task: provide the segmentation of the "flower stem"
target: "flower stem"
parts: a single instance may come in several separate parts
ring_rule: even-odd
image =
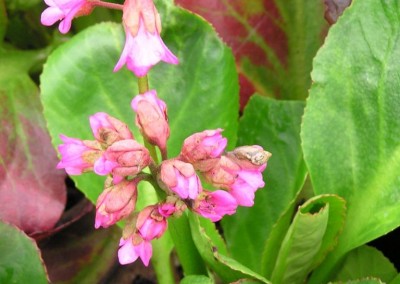
[[[146,75],[142,77],[138,77],[138,84],[139,92],[140,94],[144,94],[145,92],[149,91],[149,87],[147,75]]]
[[[89,2],[96,6],[99,6],[111,9],[119,10],[123,10],[123,5],[114,3],[99,1],[101,0],[89,0]]]

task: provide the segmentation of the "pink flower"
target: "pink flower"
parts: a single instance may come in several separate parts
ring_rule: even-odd
[[[180,157],[183,160],[192,164],[198,170],[202,171],[206,171],[210,169],[210,166],[216,162],[214,159],[220,157],[225,148],[227,144],[227,139],[222,137],[221,133],[223,129],[217,129],[215,130],[206,130],[202,132],[194,134],[185,139],[181,152]]]
[[[61,140],[65,142],[57,147],[62,157],[60,162],[59,162],[56,169],[60,169],[64,168],[69,175],[79,175],[84,172],[92,170],[93,166],[95,162],[101,155],[100,146],[97,142],[93,141],[82,140],[68,137],[64,135],[60,135]]]
[[[143,239],[149,241],[154,239],[159,238],[163,235],[167,228],[167,223],[166,218],[161,215],[158,211],[158,205],[152,205],[154,206],[149,206],[145,208],[139,213],[136,225],[136,227]]]
[[[202,190],[201,182],[194,169],[192,165],[179,160],[173,159],[175,160],[166,160],[161,164],[160,179],[164,184],[166,188],[177,194],[180,198],[185,199],[195,199]]]
[[[134,244],[134,237],[129,237],[131,238],[125,239],[121,238],[119,245],[120,249],[119,248],[118,252],[119,263],[123,265],[131,263],[135,261],[139,258],[141,259],[145,266],[148,266],[150,259],[152,255],[152,247],[150,242],[145,240],[139,240],[140,243]]]
[[[105,189],[99,197],[97,201],[96,207],[95,228],[103,227],[106,228],[114,224],[129,215],[134,210],[136,202],[137,196],[137,181],[123,181],[115,185],[112,183],[111,178],[108,178],[105,183]]]
[[[266,167],[258,169],[260,171],[248,170],[242,170],[237,173],[238,175],[234,183],[230,187],[230,192],[235,198],[241,206],[245,206],[250,207],[254,205],[254,201],[255,193],[259,188],[263,188],[265,184],[263,180],[262,172]]]
[[[64,34],[70,30],[72,20],[75,16],[86,15],[90,14],[93,8],[93,4],[85,0],[45,0],[45,2],[49,7],[42,12],[41,19],[41,23],[46,26],[51,26],[56,22],[60,20],[59,31]]]
[[[231,195],[227,192],[222,190],[215,190],[217,191],[210,192],[204,191],[200,196],[195,202],[194,211],[206,218],[210,219],[213,222],[219,221],[224,215],[231,215],[235,213],[238,205],[236,199]]]
[[[159,147],[162,151],[166,149],[166,143],[170,133],[169,124],[168,126],[167,107],[165,102],[159,99],[155,90],[151,90],[141,95],[138,95],[132,100],[131,105],[132,109],[136,112],[136,124],[140,130],[142,134],[148,141],[150,143]]]
[[[136,76],[141,77],[145,76],[152,66],[156,65],[161,60],[167,63],[174,64],[178,64],[178,59],[167,47],[162,40],[159,34],[161,30],[161,25],[159,16],[152,2],[148,0],[126,0],[124,4],[123,15],[124,26],[126,37],[125,46],[119,60],[114,69],[114,72],[119,70],[125,63],[128,69],[132,71]]]
[[[99,112],[89,117],[91,127],[93,132],[93,134],[97,141],[108,146],[119,140],[133,139],[133,136],[129,129],[127,125],[119,120],[103,112]]]
[[[131,139],[126,140],[121,140],[116,142],[109,146],[100,159],[95,162],[94,169],[95,173],[101,175],[106,175],[112,173],[114,177],[120,180],[124,177],[137,175],[144,168],[149,165],[150,161],[150,155],[148,150],[143,146],[136,141]],[[115,183],[119,183],[117,182],[114,180]]]
[[[263,150],[262,147],[256,145],[254,146],[245,146],[237,148],[233,151],[221,157],[211,170],[203,173],[206,179],[216,187],[226,189],[234,196],[238,204],[242,206],[253,206],[255,191],[265,186],[262,174],[266,167],[266,164],[271,154]]]

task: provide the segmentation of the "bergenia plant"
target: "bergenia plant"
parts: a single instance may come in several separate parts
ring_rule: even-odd
[[[124,64],[138,79],[140,94],[136,95],[131,102],[132,111],[136,113],[135,122],[142,136],[143,145],[137,141],[126,124],[109,114],[102,112],[94,114],[89,118],[94,140],[82,140],[59,134],[64,143],[57,148],[62,156],[57,168],[64,168],[69,175],[76,175],[91,171],[98,175],[107,176],[102,194],[97,198],[95,228],[106,228],[120,221],[125,221],[118,256],[121,264],[128,264],[140,258],[147,267],[152,255],[152,241],[163,236],[167,229],[169,218],[179,218],[187,209],[214,222],[221,220],[223,216],[235,214],[237,206],[254,206],[255,191],[264,186],[262,173],[265,169],[271,154],[258,145],[237,147],[232,151],[226,151],[227,139],[222,136],[223,129],[207,130],[193,134],[184,140],[180,154],[175,157],[169,157],[167,143],[170,133],[167,109],[167,104],[157,96],[156,90],[149,89],[147,79],[148,73],[153,66],[161,61],[172,64],[178,64],[178,59],[168,48],[160,38],[161,20],[156,8],[151,0],[125,0],[123,7],[123,24],[126,36],[125,47],[113,71],[118,71]],[[71,20],[83,9],[94,8],[98,1],[60,1],[48,2],[49,6],[42,15],[42,22],[46,24],[61,20],[60,31],[67,32],[71,25]],[[148,181],[155,187],[160,197],[156,204],[149,204],[141,210],[135,210],[138,196],[137,187],[141,181]],[[204,188],[201,182],[202,178],[212,188]],[[160,156],[156,153],[158,148]]]
[[[182,283],[216,284],[223,283],[308,284],[343,283],[362,284],[399,283],[400,258],[397,246],[400,227],[400,149],[400,54],[399,50],[400,10],[398,0],[311,0],[307,1],[243,0],[54,0],[32,1],[0,0],[0,216],[0,283]]]

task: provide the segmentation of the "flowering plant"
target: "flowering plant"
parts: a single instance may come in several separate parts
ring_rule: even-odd
[[[400,159],[398,152],[399,132],[399,54],[396,49],[400,23],[397,1],[354,0],[352,4],[334,0],[286,3],[276,0],[248,1],[137,0],[113,1],[86,0],[0,1],[0,96],[5,104],[2,108],[0,187],[0,239],[1,253],[0,283],[57,282],[77,283],[130,282],[145,278],[156,283],[382,283],[397,283],[399,263],[394,246],[388,250],[381,244],[390,242],[400,225],[398,199]]]

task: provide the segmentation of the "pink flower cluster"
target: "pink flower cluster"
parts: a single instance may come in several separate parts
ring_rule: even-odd
[[[64,168],[70,176],[92,171],[99,175],[107,175],[104,192],[97,199],[95,228],[106,228],[125,218],[127,222],[120,244],[119,257],[121,264],[131,263],[140,257],[146,266],[152,254],[151,240],[161,237],[167,228],[167,218],[180,215],[186,208],[214,222],[219,221],[223,216],[235,214],[238,205],[252,206],[254,202],[254,192],[264,186],[262,172],[270,155],[259,146],[249,146],[239,147],[230,152],[224,152],[228,140],[221,135],[222,129],[208,130],[194,134],[185,139],[179,156],[171,159],[166,158],[166,145],[170,134],[166,103],[157,97],[156,91],[152,90],[143,94],[137,95],[132,101],[132,108],[136,113],[136,124],[144,138],[151,144],[159,148],[165,159],[157,166],[152,159],[148,149],[135,140],[127,125],[115,118],[103,113],[97,113],[90,117],[90,124],[95,140],[82,140],[61,136],[64,143],[58,147],[62,157],[57,167]],[[167,195],[166,199],[157,204],[149,206],[139,212],[135,212],[137,196],[137,184],[144,179],[152,179]],[[219,189],[211,191],[203,188],[199,175],[203,176],[208,183]],[[141,171],[148,166],[151,170],[151,175]]]
[[[125,65],[137,76],[140,77],[146,76],[151,67],[162,61],[172,64],[178,64],[179,60],[168,48],[164,43],[160,36],[161,28],[161,22],[159,14],[152,0],[125,0],[124,6],[107,2],[86,0],[44,0],[49,7],[44,10],[41,16],[41,22],[43,25],[50,26],[60,20],[59,31],[64,34],[70,30],[73,18],[91,13],[95,6],[104,6],[110,8],[123,9],[123,24],[126,36],[125,45],[120,58],[113,71],[117,71]]]

